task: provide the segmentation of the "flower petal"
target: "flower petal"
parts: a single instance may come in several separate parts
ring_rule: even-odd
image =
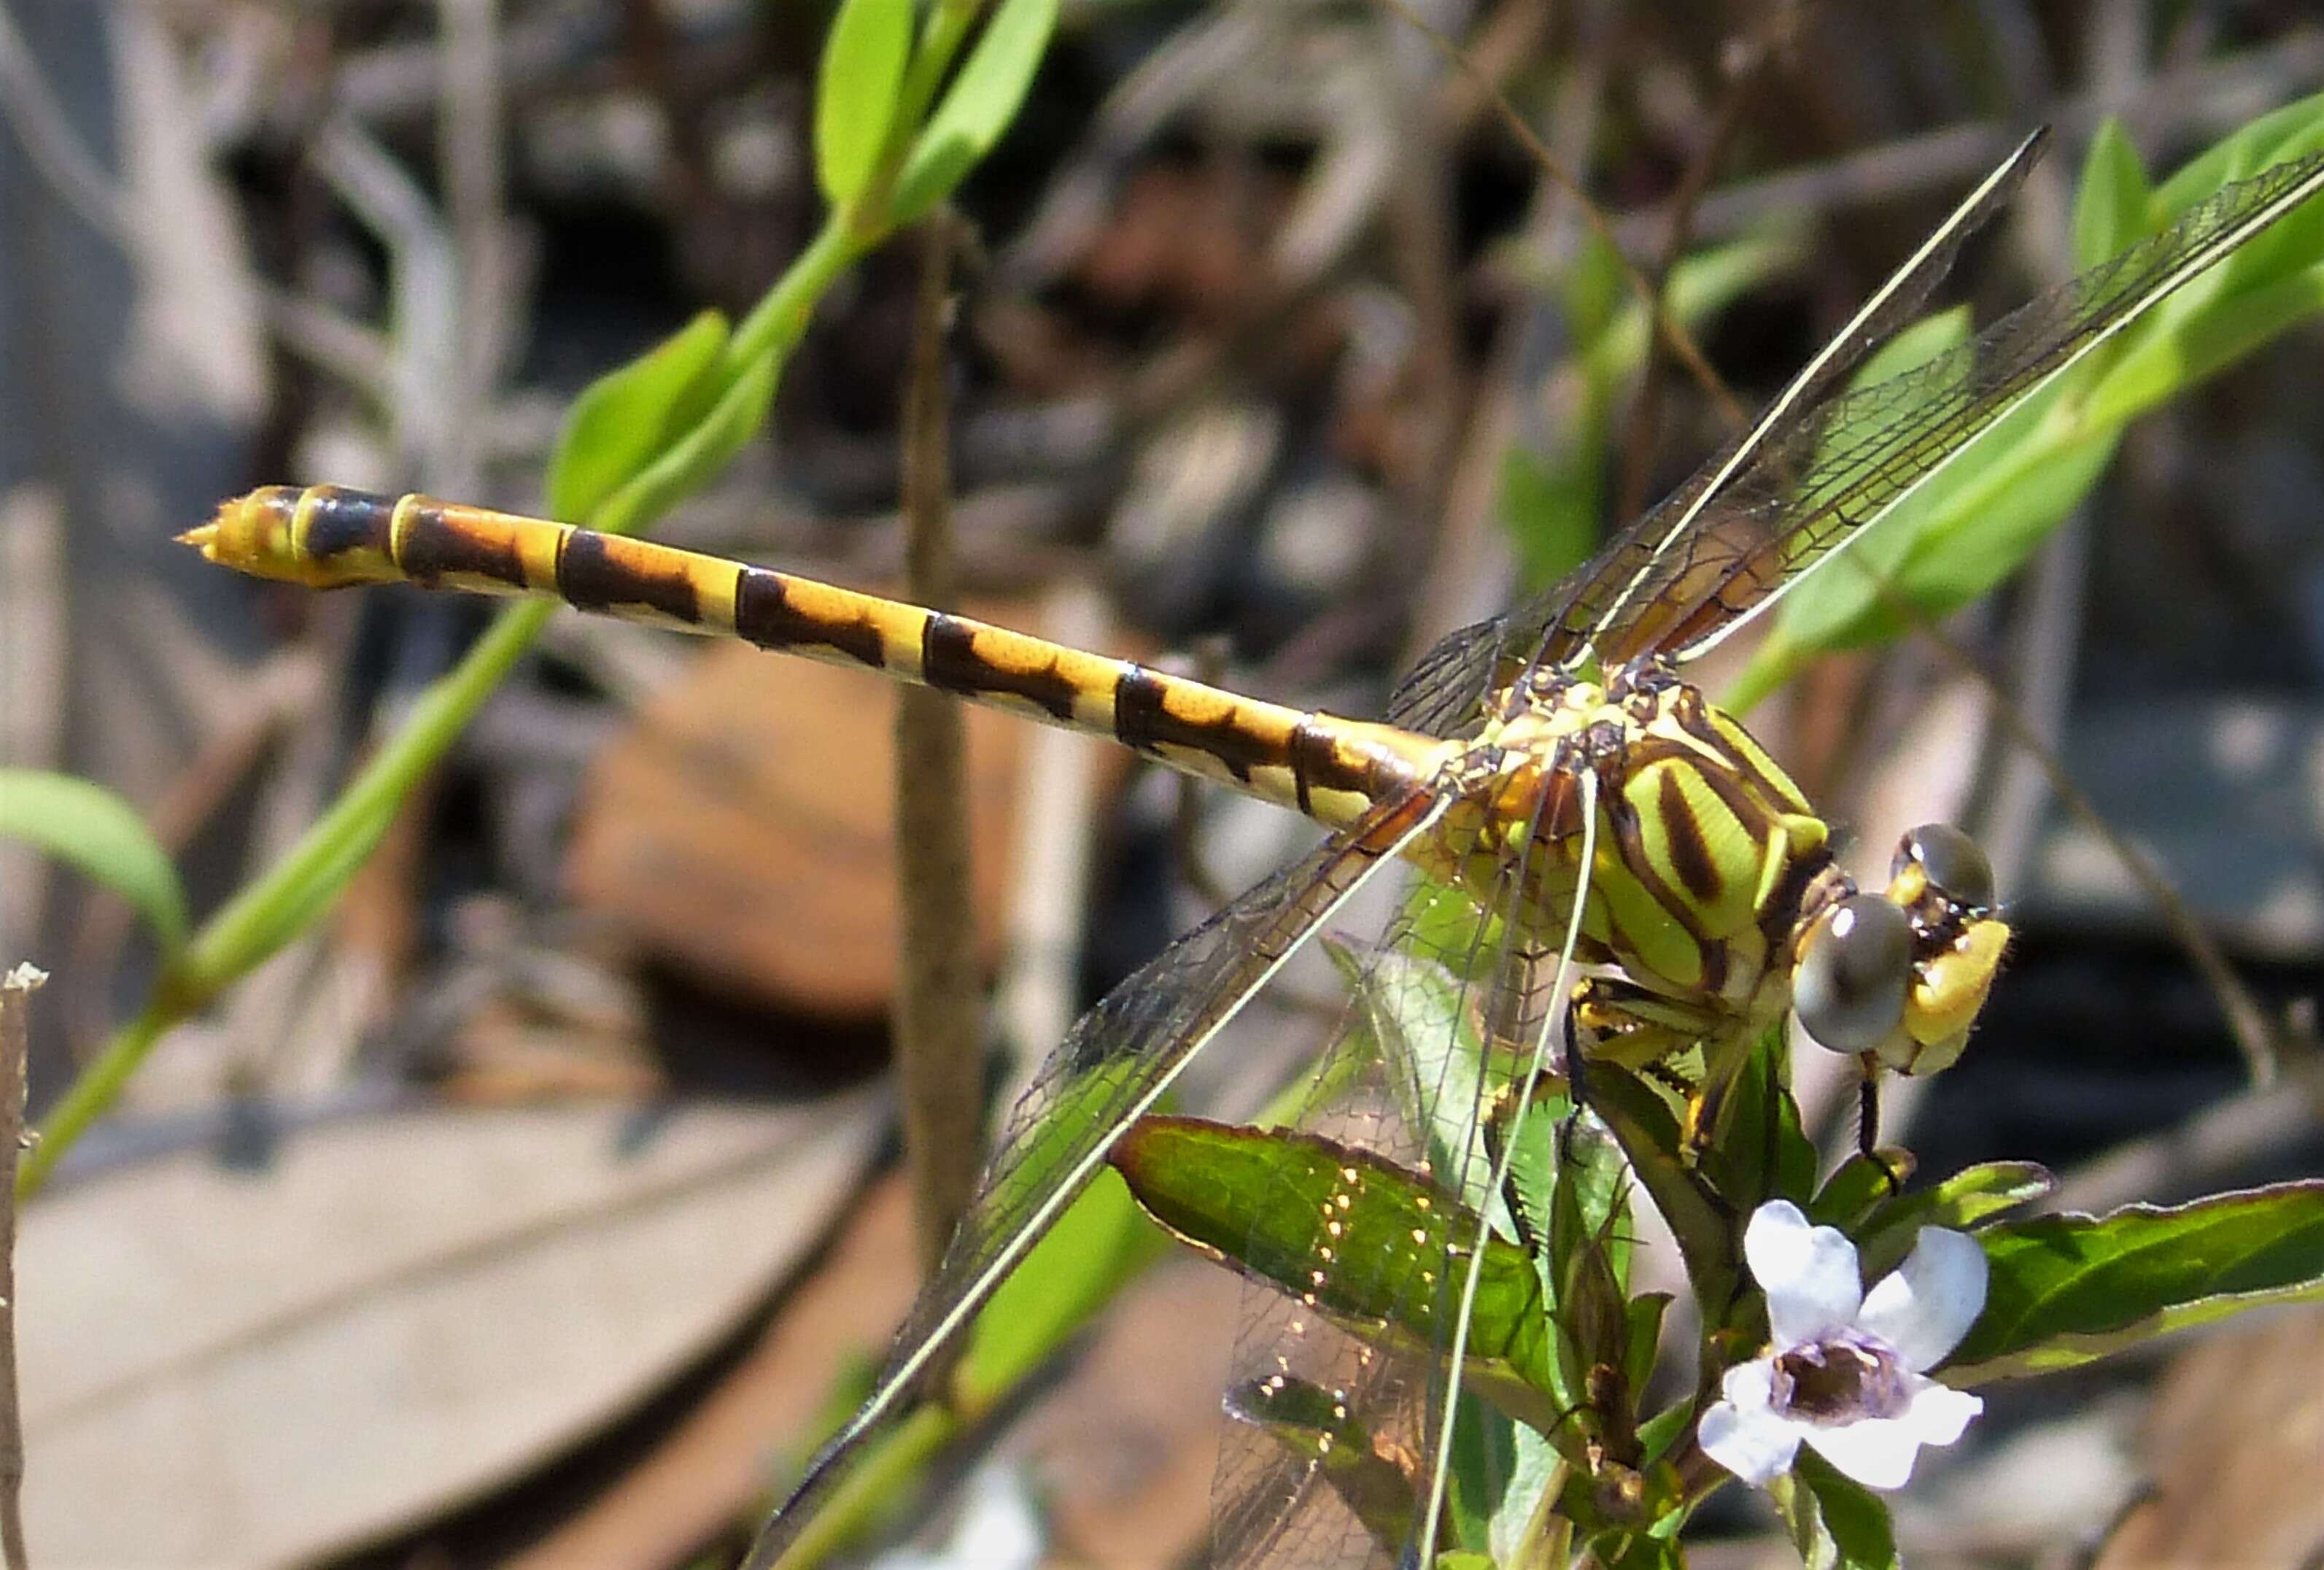
[[[1837,1229],[1811,1225],[1802,1212],[1787,1201],[1772,1201],[1758,1206],[1746,1230],[1743,1249],[1751,1274],[1766,1297],[1772,1339],[1779,1350],[1822,1338],[1852,1324],[1863,1299],[1855,1246]]]
[[[1806,1428],[1805,1438],[1835,1467],[1864,1485],[1879,1490],[1896,1490],[1908,1482],[1920,1448],[1925,1445],[1948,1445],[1960,1439],[1969,1421],[1982,1410],[1982,1399],[1914,1375],[1910,1405],[1904,1415],[1890,1419],[1868,1419],[1837,1427]]]
[[[1858,1328],[1886,1340],[1910,1371],[1920,1373],[1941,1361],[1967,1334],[1984,1307],[1988,1281],[1988,1263],[1980,1245],[1968,1234],[1926,1226],[1920,1231],[1913,1251],[1898,1269],[1873,1286],[1854,1321]]]
[[[1764,1407],[1745,1409],[1723,1399],[1706,1408],[1699,1423],[1698,1438],[1702,1453],[1750,1486],[1763,1488],[1791,1467],[1804,1430],[1803,1427],[1778,1417]]]
[[[1836,1427],[1810,1427],[1803,1436],[1833,1466],[1859,1483],[1877,1490],[1894,1491],[1908,1482],[1922,1440],[1910,1418],[1891,1419],[1868,1419]]]
[[[1767,1409],[1773,1405],[1774,1366],[1772,1358],[1761,1358],[1735,1365],[1728,1370],[1722,1379],[1722,1391],[1726,1403],[1746,1413]]]
[[[1957,1390],[1921,1376],[1914,1376],[1910,1408],[1897,1421],[1912,1427],[1923,1445],[1948,1445],[1959,1441],[1970,1420],[1982,1412],[1982,1399],[1968,1392]]]

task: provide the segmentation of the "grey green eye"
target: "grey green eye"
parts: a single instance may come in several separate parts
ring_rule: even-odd
[[[1801,1023],[1820,1044],[1832,1050],[1851,1053],[1875,1050],[1902,1021],[1912,970],[1912,931],[1904,912],[1877,896],[1859,894],[1840,901],[1822,919],[1794,977],[1794,1007]]]
[[[1919,826],[1903,837],[1891,869],[1892,879],[1909,864],[1919,863],[1932,891],[1957,906],[1972,911],[1991,911],[1996,902],[1995,878],[1989,859],[1975,841],[1957,827],[1941,822]]]

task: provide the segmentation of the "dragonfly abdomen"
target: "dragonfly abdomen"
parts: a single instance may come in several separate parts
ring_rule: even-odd
[[[1108,736],[1181,771],[1210,778],[1334,825],[1352,822],[1376,802],[1429,782],[1451,744],[1407,732],[1265,702],[974,620],[673,547],[410,494],[394,497],[327,485],[265,487],[224,503],[211,523],[180,537],[212,559],[254,575],[322,588],[405,581],[425,587],[561,600],[583,610],[701,634],[735,636],[764,648],[870,670],[1073,730]]]

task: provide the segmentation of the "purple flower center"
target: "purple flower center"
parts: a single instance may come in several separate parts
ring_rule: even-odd
[[[1911,1408],[1909,1376],[1895,1351],[1880,1338],[1855,1330],[1842,1330],[1826,1339],[1800,1344],[1775,1357],[1770,1405],[1777,1411],[1819,1425],[1833,1426],[1868,1419],[1898,1418]]]

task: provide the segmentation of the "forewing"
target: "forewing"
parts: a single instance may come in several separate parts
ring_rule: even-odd
[[[1214,1562],[1223,1566],[1391,1564],[1421,1528],[1432,1481],[1430,1440],[1452,1390],[1445,1374],[1463,1271],[1448,1246],[1475,1247],[1473,1237],[1451,1235],[1456,1211],[1471,1216],[1497,1205],[1481,1113],[1496,1075],[1506,1075],[1513,1042],[1532,1044],[1554,1006],[1547,956],[1526,949],[1512,916],[1527,886],[1527,851],[1504,870],[1490,895],[1464,919],[1447,919],[1440,904],[1408,903],[1406,915],[1362,956],[1342,949],[1351,1002],[1319,1067],[1296,1128],[1423,1176],[1445,1193],[1443,1233],[1411,1251],[1352,1249],[1351,1214],[1330,1199],[1310,1210],[1304,1257],[1312,1262],[1314,1291],[1295,1294],[1266,1282],[1247,1286],[1243,1330],[1238,1339],[1214,1503]],[[1371,1334],[1332,1317],[1329,1303],[1389,1302],[1391,1334]],[[1360,1211],[1368,1178],[1362,1157],[1351,1157],[1342,1174]],[[1489,1493],[1508,1482],[1476,1457],[1469,1479]]]
[[[851,1454],[900,1411],[999,1283],[1084,1187],[1121,1131],[1152,1110],[1194,1053],[1273,976],[1293,952],[1377,870],[1440,817],[1446,802],[1416,789],[1375,808],[1304,859],[1244,894],[1119,985],[1076,1023],[1014,1109],[970,1211],[908,1316],[870,1400],[812,1463],[805,1478],[753,1547],[752,1565],[770,1563],[817,1509]]]
[[[1826,403],[1788,427],[1704,512],[1701,524],[1649,566],[1632,601],[1597,633],[1596,651],[1609,664],[1658,651],[1679,662],[1695,657],[1772,604],[1846,543],[1889,514],[1984,432],[2168,296],[2324,186],[2324,154],[2278,165],[2191,209],[2172,228],[2029,301],[1976,337],[1907,373]]]
[[[1813,412],[1869,352],[1918,314],[1969,237],[2009,200],[2039,153],[2043,137],[2037,132],[1990,173],[1759,415],[1749,429],[1718,451],[1671,495],[1631,523],[1587,563],[1554,587],[1500,618],[1455,631],[1418,660],[1391,699],[1389,720],[1431,734],[1452,735],[1479,718],[1487,699],[1534,665],[1578,662],[1591,655],[1610,666],[1624,658],[1613,647],[1632,626],[1650,620],[1657,599],[1688,578],[1686,564],[1705,540],[1729,533],[1728,492],[1772,450],[1790,448],[1800,427],[1817,424]]]

